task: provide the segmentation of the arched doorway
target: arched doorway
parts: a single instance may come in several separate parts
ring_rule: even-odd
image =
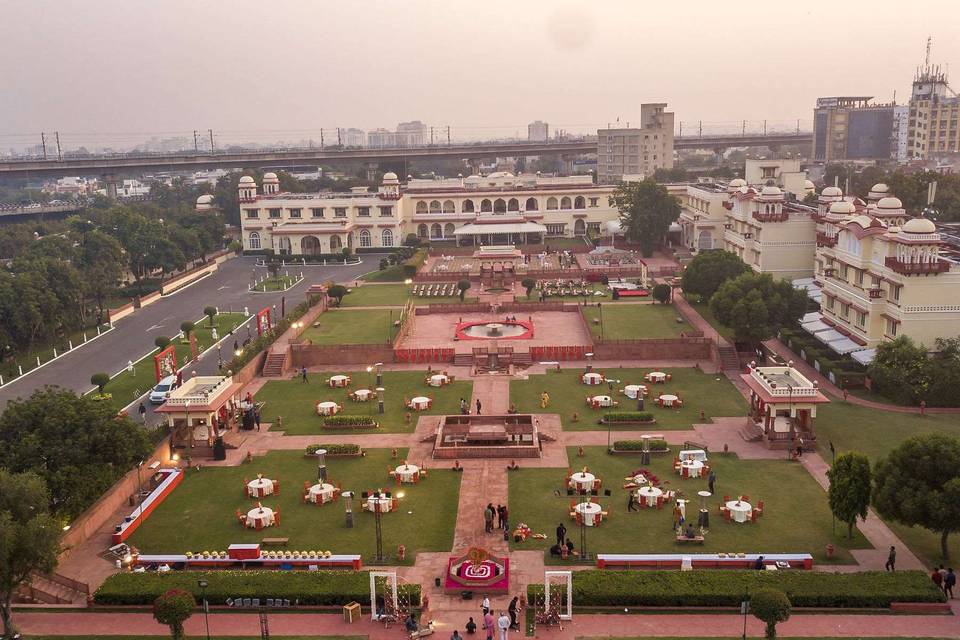
[[[319,239],[314,236],[306,236],[301,239],[300,247],[302,255],[311,256],[315,256],[321,254],[321,245]]]
[[[444,237],[450,238],[454,236],[455,229],[455,225],[451,223],[447,223],[444,228]]]
[[[713,249],[713,245],[712,230],[702,230],[699,235],[698,240],[698,250],[709,250]]]
[[[332,253],[342,250],[342,241],[339,235],[332,235],[330,238],[330,249]]]
[[[574,234],[578,236],[585,235],[586,231],[585,223],[583,219],[577,219],[574,225]]]

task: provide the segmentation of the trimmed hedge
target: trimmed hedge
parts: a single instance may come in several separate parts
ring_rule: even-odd
[[[211,605],[222,605],[229,598],[285,598],[303,605],[326,606],[340,606],[352,601],[369,602],[369,577],[367,572],[341,571],[255,571],[223,570],[219,571],[176,571],[164,573],[120,573],[109,576],[94,594],[94,601],[101,605],[149,605],[160,595],[170,589],[181,589],[192,593],[199,599],[201,595],[197,584],[200,579],[208,581],[206,596]],[[419,605],[421,588],[419,584],[406,584],[398,587],[410,595],[412,603]]]
[[[626,422],[655,422],[655,417],[651,412],[629,411],[623,411],[619,412],[611,412],[603,414],[605,422],[615,423]]]
[[[365,428],[372,428],[378,426],[376,421],[370,416],[344,415],[333,416],[325,417],[323,426],[327,428],[338,429]]]
[[[619,451],[642,451],[643,447],[643,440],[621,440],[619,441],[614,441],[613,446],[614,450]],[[669,446],[665,439],[649,439],[650,452],[661,452],[669,450]]]
[[[739,606],[744,594],[763,587],[780,589],[788,595],[794,607],[845,608],[887,608],[893,602],[945,602],[943,594],[922,571],[831,573],[807,571],[780,571],[716,570],[687,572],[669,571],[622,571],[586,570],[573,573],[573,601],[576,606],[712,606]],[[529,585],[528,600],[536,596],[542,597],[543,585]]]
[[[356,455],[362,452],[359,445],[355,444],[316,444],[307,446],[305,451],[307,455],[315,455],[318,449],[324,449],[329,456],[346,455]]]

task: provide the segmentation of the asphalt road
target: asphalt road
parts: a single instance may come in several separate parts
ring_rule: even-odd
[[[45,385],[56,385],[83,393],[93,388],[89,381],[92,374],[101,371],[112,374],[124,368],[130,360],[136,361],[152,350],[155,337],[162,335],[174,336],[183,321],[195,321],[202,317],[204,306],[215,305],[222,311],[241,311],[247,306],[252,314],[266,306],[276,304],[279,313],[281,298],[286,298],[287,309],[291,309],[302,301],[310,285],[328,280],[347,282],[367,272],[377,269],[381,254],[363,254],[361,264],[345,266],[313,266],[290,268],[291,273],[303,270],[305,278],[300,284],[283,293],[250,293],[247,288],[254,269],[265,276],[265,269],[255,267],[255,257],[239,257],[222,263],[217,272],[180,291],[165,297],[116,322],[113,330],[99,338],[63,356],[40,369],[0,388],[0,408],[11,399],[26,396]],[[217,358],[215,350],[190,370],[210,374],[217,369]],[[223,348],[232,349],[232,342]]]

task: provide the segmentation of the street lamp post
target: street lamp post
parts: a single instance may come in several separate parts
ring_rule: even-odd
[[[209,583],[205,580],[198,580],[198,585],[201,589],[206,630],[206,636],[207,640],[210,640],[209,615],[209,607],[206,595],[206,589]]]
[[[346,528],[353,528],[353,512],[352,505],[353,491],[346,491],[341,493],[341,497],[344,497],[345,513],[345,520]]]
[[[835,448],[833,442],[829,440],[829,446],[831,454],[831,470],[835,469]],[[835,532],[836,516],[832,512],[832,533],[835,537]]]
[[[382,378],[382,372],[383,362],[377,362],[372,366],[376,367],[376,387],[383,387]]]
[[[378,400],[378,413],[383,415],[384,411],[384,405],[385,399],[384,397],[385,393],[385,389],[382,387],[377,387],[376,389]]]

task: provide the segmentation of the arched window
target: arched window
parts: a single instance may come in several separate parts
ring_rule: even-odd
[[[468,199],[463,201],[462,208],[462,212],[469,213],[475,212],[473,200]]]
[[[516,198],[512,198],[508,201],[507,208],[508,211],[519,211],[519,202]]]
[[[579,210],[585,208],[585,198],[582,196],[577,196],[574,201],[574,208]]]
[[[547,210],[554,210],[558,209],[558,200],[554,197],[550,197],[547,201],[547,207],[546,205]]]
[[[330,238],[330,246],[331,252],[337,251],[342,249],[342,241],[339,235],[332,235]]]
[[[485,199],[481,201],[481,207],[480,212],[492,212],[492,203],[489,199]]]
[[[442,206],[443,213],[455,213],[455,205],[452,200],[448,200],[443,202],[443,208]]]
[[[428,236],[428,228],[426,224],[420,223],[417,228],[417,234],[418,238],[422,239],[426,239]]]
[[[370,231],[366,229],[361,229],[359,236],[359,243],[360,247],[372,247],[372,239]]]
[[[538,202],[536,198],[531,197],[526,200],[525,207],[526,211],[534,211],[538,210]]]
[[[416,205],[416,214],[424,214],[428,212],[428,204],[424,201],[418,201]]]
[[[309,255],[307,256],[319,255],[321,252],[320,240],[314,236],[306,236],[301,239],[300,246],[302,255]]]
[[[451,223],[447,223],[444,228],[444,237],[450,238],[454,236],[455,229],[455,225]]]
[[[560,202],[560,209],[571,209],[572,207],[571,199],[567,196],[563,196]]]
[[[248,237],[249,247],[252,250],[259,250],[261,247],[261,240],[259,232],[251,232]]]
[[[391,229],[383,229],[381,236],[381,245],[384,247],[393,247],[393,233]]]
[[[441,213],[442,210],[440,201],[436,200],[430,202],[429,209],[430,213]]]
[[[291,241],[289,237],[284,236],[279,239],[278,247],[280,255],[287,255],[291,254]]]
[[[574,225],[574,235],[580,236],[585,235],[586,231],[584,219],[577,219]]]
[[[506,213],[506,203],[501,197],[495,200],[493,207],[495,213]]]
[[[440,223],[435,223],[431,225],[430,237],[436,239],[442,237],[442,229]]]

